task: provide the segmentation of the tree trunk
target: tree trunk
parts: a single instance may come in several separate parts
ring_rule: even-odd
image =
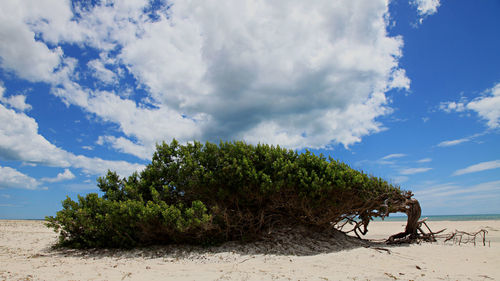
[[[419,221],[421,214],[421,208],[419,202],[415,199],[411,199],[407,204],[408,207],[406,212],[407,216],[407,224],[405,229],[405,233],[411,237],[409,238],[415,238],[418,236],[417,232],[419,225]]]
[[[387,241],[389,243],[396,243],[409,242],[418,238],[418,234],[417,231],[419,227],[419,219],[421,215],[421,208],[418,200],[412,198],[405,202],[405,212],[407,215],[407,224],[404,232],[399,233],[391,236]]]

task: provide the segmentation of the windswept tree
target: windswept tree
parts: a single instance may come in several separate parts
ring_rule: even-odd
[[[101,197],[96,193],[80,196],[76,202],[69,198],[63,201],[63,209],[54,217],[47,217],[47,225],[60,232],[60,245],[75,247],[129,247],[152,244],[185,243],[205,244],[234,240],[256,240],[266,231],[273,228],[298,225],[319,230],[338,228],[346,222],[354,223],[354,232],[365,234],[369,223],[375,217],[383,217],[395,212],[405,212],[409,214],[408,225],[405,231],[390,238],[391,242],[418,238],[420,206],[409,191],[404,191],[382,179],[354,170],[344,163],[306,152],[302,154],[276,146],[262,145],[250,145],[243,142],[222,142],[218,144],[193,142],[182,146],[174,139],[170,144],[164,143],[157,146],[151,163],[142,171],[121,179],[114,171],[98,179],[98,186],[103,193]]]

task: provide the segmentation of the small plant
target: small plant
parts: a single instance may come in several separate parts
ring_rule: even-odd
[[[60,232],[59,245],[73,247],[129,247],[152,244],[185,243],[205,244],[233,240],[250,240],[258,238],[264,232],[281,225],[301,225],[317,229],[331,228],[347,219],[360,218],[366,227],[372,218],[401,210],[401,204],[411,197],[411,192],[406,192],[382,179],[368,175],[350,168],[347,164],[307,152],[302,154],[276,146],[262,145],[250,145],[243,142],[222,142],[218,145],[211,143],[202,144],[198,142],[181,145],[174,139],[170,144],[164,143],[157,146],[151,162],[145,169],[126,178],[121,178],[115,173],[109,171],[107,175],[98,179],[98,186],[104,194],[100,198],[95,192],[79,198],[77,202],[69,198],[63,201],[61,210],[54,217],[46,217],[47,225]]]

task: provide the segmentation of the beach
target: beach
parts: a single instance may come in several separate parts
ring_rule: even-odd
[[[274,242],[256,242],[244,245],[234,242],[227,243],[220,246],[206,248],[190,246],[157,246],[128,250],[84,250],[52,249],[57,240],[57,234],[45,226],[43,221],[15,220],[0,220],[0,280],[500,280],[500,220],[468,221],[427,221],[433,232],[445,228],[447,234],[457,230],[473,232],[483,229],[488,231],[484,246],[481,238],[476,239],[476,245],[469,243],[445,242],[443,238],[434,243],[391,246],[363,241],[353,237],[334,235],[330,239],[302,237],[291,229],[289,236],[281,237]],[[380,241],[404,229],[405,221],[375,221],[370,223],[368,233],[365,238]]]

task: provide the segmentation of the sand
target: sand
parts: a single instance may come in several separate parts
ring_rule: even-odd
[[[291,230],[289,236],[279,238],[276,243],[260,242],[244,245],[228,243],[218,247],[209,248],[162,246],[130,250],[54,250],[50,247],[57,241],[57,234],[45,227],[42,221],[22,221],[0,220],[0,280],[500,280],[500,221],[446,221],[428,222],[433,231],[446,227],[450,233],[456,229],[466,231],[488,230],[485,247],[481,244],[457,244],[440,242],[406,246],[388,246],[365,242],[335,234],[327,240],[322,236],[307,238]],[[367,239],[382,239],[403,230],[405,222],[371,222]],[[377,245],[388,250],[376,249]]]

